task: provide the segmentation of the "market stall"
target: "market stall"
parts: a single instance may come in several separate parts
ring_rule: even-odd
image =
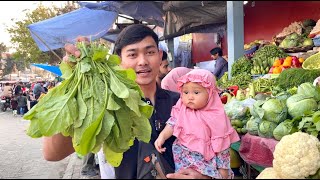
[[[276,169],[280,178],[291,177],[302,177],[315,176],[320,166],[314,165],[317,169],[304,175],[300,174],[295,175],[281,174],[275,165],[275,152],[279,143],[287,136],[293,135],[297,132],[301,132],[316,138],[319,143],[320,119],[320,88],[317,84],[316,78],[320,76],[320,53],[318,50],[317,38],[320,37],[320,20],[316,21],[309,19],[299,22],[293,22],[281,32],[271,41],[257,40],[249,44],[244,44],[245,54],[233,64],[231,71],[233,77],[230,81],[226,73],[218,82],[219,87],[223,89],[220,96],[232,125],[237,131],[241,137],[241,141],[231,146],[231,148],[237,151],[244,162],[246,169],[247,178],[252,178],[251,173],[252,167],[261,174]],[[311,156],[309,151],[304,151],[300,158]],[[287,156],[292,156],[292,152],[288,149]]]

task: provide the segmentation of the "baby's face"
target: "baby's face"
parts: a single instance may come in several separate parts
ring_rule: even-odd
[[[182,93],[181,95],[182,101],[188,108],[195,109],[200,109],[206,106],[208,101],[209,95],[206,89],[197,83],[191,82],[187,82],[189,83],[184,84],[182,88]]]

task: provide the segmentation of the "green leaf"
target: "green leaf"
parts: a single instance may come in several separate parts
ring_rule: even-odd
[[[71,77],[73,71],[71,66],[66,63],[63,61],[62,61],[59,67],[62,73],[62,76],[60,76],[64,79],[69,79],[69,77]]]
[[[40,131],[39,126],[38,119],[33,119],[29,125],[29,126],[27,130],[27,135],[33,138],[39,138],[43,136]]]
[[[80,153],[81,155],[85,155],[90,152],[92,151],[96,144],[96,136],[100,133],[102,125],[102,118],[99,118],[93,122],[89,127],[85,129],[81,136],[82,137],[80,140],[79,144],[76,144],[74,147],[77,153]],[[103,114],[104,116],[104,113],[100,114],[102,115]]]
[[[81,61],[80,64],[81,65],[80,68],[81,73],[85,73],[90,71],[91,69],[91,65],[88,63]]]
[[[129,92],[127,87],[120,81],[119,80],[109,67],[108,66],[110,77],[110,87],[112,91],[117,97],[122,98],[128,98],[129,96]]]
[[[110,55],[107,57],[107,61],[108,65],[112,66],[116,66],[120,64],[121,62],[121,60],[119,56],[117,55]]]
[[[135,113],[130,113],[130,119],[133,119],[133,125],[132,127],[133,131],[133,135],[138,138],[137,139],[146,143],[150,143],[149,142],[151,138],[151,131],[152,131],[150,123],[148,118],[143,115],[144,116],[138,117],[137,117]]]
[[[45,136],[51,136],[55,134],[59,133],[74,123],[74,122],[78,117],[78,111],[76,99],[72,97],[71,98],[69,94],[66,94],[66,95],[59,97],[54,101],[48,101],[47,103],[40,107],[38,107],[38,112],[39,126],[41,133]]]
[[[129,89],[130,96],[127,98],[125,98],[123,99],[128,107],[137,114],[138,118],[139,117],[141,116],[139,108],[139,101],[141,101],[141,95],[140,97],[139,92],[131,89]]]
[[[97,50],[94,50],[93,53],[92,60],[95,61],[102,61],[106,60],[106,57],[108,53],[108,51],[101,49]]]
[[[120,165],[123,158],[123,153],[117,153],[111,150],[107,144],[105,142],[103,146],[103,151],[105,155],[105,158],[108,162],[109,163],[114,167],[118,167]]]
[[[114,99],[117,97],[111,92],[111,91],[110,89],[108,95],[108,100],[106,109],[109,110],[118,110],[122,107],[119,105],[118,104]]]
[[[76,97],[78,105],[79,110],[79,114],[78,119],[75,120],[73,125],[75,129],[76,128],[77,128],[81,126],[82,124],[84,119],[85,119],[87,112],[87,107],[85,102],[82,96],[83,91],[85,91],[88,89],[83,89],[80,84],[78,87],[78,92]]]
[[[94,151],[98,152],[99,151],[101,146],[105,140],[110,134],[115,120],[113,116],[106,110],[104,116],[103,120],[102,121],[102,128],[100,132],[96,137],[96,144],[94,150]]]
[[[141,100],[140,102],[139,100],[139,106],[140,112],[142,112],[145,117],[149,119],[152,115],[153,114],[153,110],[154,110],[153,106],[152,106]]]
[[[299,130],[303,129],[304,128],[308,128],[308,126],[307,122],[312,122],[312,117],[303,117],[299,124],[299,127],[298,125]]]
[[[312,116],[313,122],[316,123],[320,121],[320,111],[316,111]]]

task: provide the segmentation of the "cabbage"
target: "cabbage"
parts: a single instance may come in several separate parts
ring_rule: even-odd
[[[263,111],[264,109],[264,114],[263,119],[264,119],[268,121],[274,122],[277,124],[278,124],[283,121],[287,118],[287,108],[285,104],[285,103],[278,99],[268,99],[262,106]]]
[[[319,101],[320,99],[320,91],[319,87],[315,87],[312,83],[308,82],[304,83],[298,86],[297,94],[301,94],[306,96],[308,97],[312,97],[317,101]]]
[[[273,138],[273,133],[274,129],[278,126],[277,125],[276,123],[264,120],[263,119],[259,126],[258,133],[258,134],[260,137],[269,138]]]
[[[261,108],[262,104],[266,101],[262,100],[260,100],[256,101],[253,105],[253,106],[250,107],[250,114],[255,117],[259,118],[263,118],[264,112],[265,111]]]
[[[246,128],[249,134],[254,135],[258,135],[259,123],[260,125],[261,120],[260,118],[256,118],[252,116],[248,122],[247,120],[246,127]]]
[[[318,108],[318,104],[317,103],[314,99],[302,94],[295,94],[287,99],[286,103],[288,108],[288,114],[294,118],[300,116],[302,116],[307,112],[313,111],[317,109]]]
[[[282,122],[274,129],[273,134],[274,138],[279,141],[280,141],[283,136],[291,134],[298,131],[298,128],[294,126],[293,122],[291,122],[293,121],[289,119]]]

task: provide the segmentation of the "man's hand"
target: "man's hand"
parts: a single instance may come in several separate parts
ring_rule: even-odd
[[[76,63],[71,62],[67,59],[69,59],[69,54],[73,55],[77,58],[81,56],[81,53],[79,49],[73,44],[68,43],[64,46],[66,53],[67,54],[63,57],[63,61],[64,61],[72,66],[76,65],[74,64]],[[81,42],[84,41],[87,45],[89,42],[88,38],[87,38],[83,36],[78,36],[76,39],[77,42]]]
[[[189,169],[183,169],[175,173],[168,174],[165,176],[169,179],[211,179],[211,177],[204,175],[203,175],[195,170],[191,169],[187,168]]]

